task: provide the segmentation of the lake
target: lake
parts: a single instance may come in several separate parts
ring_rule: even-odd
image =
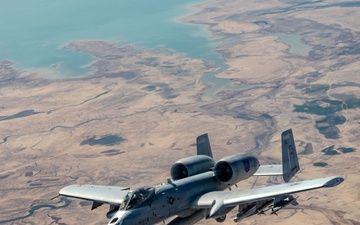
[[[92,70],[86,66],[94,60],[90,55],[61,48],[68,43],[79,40],[97,40],[120,41],[124,43],[136,45],[139,49],[165,47],[184,53],[189,57],[212,61],[216,63],[221,61],[221,56],[214,51],[218,43],[210,38],[205,26],[182,23],[176,19],[192,13],[196,10],[188,6],[191,4],[198,3],[202,1],[184,0],[180,1],[172,0],[109,0],[105,1],[95,0],[80,0],[76,1],[66,0],[31,0],[33,1],[23,0],[10,1],[0,0],[0,60],[8,59],[16,62],[16,68],[44,73],[41,75],[60,78],[84,76]]]

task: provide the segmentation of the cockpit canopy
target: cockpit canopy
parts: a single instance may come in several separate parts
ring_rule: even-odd
[[[140,205],[145,201],[151,197],[154,193],[155,189],[154,187],[143,186],[136,189],[132,190],[127,194],[122,203],[120,207],[120,210],[128,210],[136,207]]]

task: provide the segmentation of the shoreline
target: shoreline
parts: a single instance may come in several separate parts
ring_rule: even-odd
[[[356,193],[360,178],[357,168],[359,158],[359,131],[360,82],[358,74],[360,54],[355,50],[360,38],[357,30],[360,25],[358,8],[339,8],[302,10],[277,15],[268,13],[266,17],[250,17],[247,11],[283,9],[289,5],[279,2],[249,2],[245,1],[208,1],[203,14],[191,17],[195,20],[215,25],[211,27],[217,35],[239,33],[216,47],[230,68],[216,75],[227,80],[232,84],[254,85],[248,90],[220,90],[217,101],[205,101],[201,97],[206,86],[200,79],[204,72],[213,72],[216,68],[203,60],[186,57],[182,53],[156,49],[137,49],[133,46],[104,41],[79,41],[71,44],[74,49],[96,56],[98,61],[92,63],[97,69],[93,76],[58,80],[46,80],[33,74],[26,76],[12,66],[11,62],[0,61],[0,112],[1,134],[0,138],[2,169],[0,173],[3,197],[0,203],[0,217],[2,221],[19,217],[44,199],[51,199],[62,187],[72,184],[92,184],[136,187],[146,185],[155,185],[165,182],[172,164],[178,160],[195,154],[195,137],[208,132],[213,148],[215,159],[238,153],[250,153],[256,155],[263,164],[273,164],[281,162],[280,134],[284,129],[293,129],[302,170],[294,179],[301,180],[325,176],[331,174],[345,176],[347,181],[337,192],[311,192],[307,195],[300,194],[301,203],[296,210],[285,210],[280,212],[279,217],[254,217],[243,220],[245,224],[259,223],[263,225],[297,223],[311,219],[310,225],[333,221],[345,224],[360,220],[357,210],[360,206],[349,193]],[[109,222],[104,216],[108,208],[103,206],[91,213],[86,202],[75,200],[69,208],[54,210],[43,208],[24,220],[24,223],[69,224],[94,224],[99,225]],[[302,35],[304,41],[313,49],[304,57],[292,53],[290,47],[273,36],[265,36],[276,32]],[[251,178],[240,183],[242,189],[264,186],[280,182],[272,177],[255,179]],[[216,224],[216,221],[206,220],[198,224]],[[228,218],[236,215],[235,211],[229,213]],[[224,224],[234,224],[229,218]]]
[[[49,52],[51,53],[51,49],[50,51],[47,46],[49,46],[52,48],[53,45],[57,45],[58,42],[60,42],[59,47],[56,51],[64,51],[64,50],[63,46],[73,42],[76,42],[82,40],[87,39],[87,37],[83,38],[79,37],[79,35],[74,35],[77,37],[72,38],[72,35],[70,40],[64,38],[60,38],[54,39],[55,40],[48,42],[50,41],[45,40],[46,44],[39,46],[40,50],[42,51],[38,53],[38,54],[42,53],[46,55],[44,57],[50,56],[47,58],[55,58],[55,60],[44,59],[39,59],[35,57],[34,58],[31,62],[26,64],[34,63],[33,62],[40,66],[44,66],[43,67],[39,67],[40,69],[38,70],[55,70],[53,69],[52,69],[52,65],[56,65],[56,64],[60,65],[62,69],[65,71],[69,69],[63,67],[61,62],[64,61],[63,59],[58,59],[60,60],[58,63],[57,58],[62,57],[65,53],[62,52],[49,55]],[[187,14],[191,14],[194,12],[188,12],[188,8],[181,8],[180,12],[176,10],[174,10],[175,6],[182,5],[187,5],[183,3],[176,3],[174,7],[169,6],[175,4],[171,3],[164,6],[167,10],[168,7],[171,11],[167,13],[162,13],[160,17],[162,18],[165,17],[166,21],[166,22],[160,24],[160,28],[165,27],[165,31],[170,32],[177,32],[176,30],[172,29],[173,25],[169,26],[169,24],[172,19],[177,19],[175,18],[168,18],[169,14],[171,14],[175,16],[175,17],[180,13],[185,13],[185,17]],[[135,44],[138,46],[139,50],[141,50],[145,47],[141,44],[145,41],[141,38],[134,38],[135,37],[139,37],[143,35],[141,32],[136,33],[138,32],[134,31],[136,32],[131,33],[131,35],[126,35],[120,32],[115,33],[112,33],[111,37],[117,36],[116,37],[116,43],[119,39],[121,40],[125,40],[127,45],[128,44]],[[149,42],[149,46],[144,46],[148,49],[151,48],[151,49],[155,48],[159,45],[165,43],[165,45],[169,44],[170,46],[165,47],[168,48],[173,49],[173,45],[175,44],[168,41],[170,40],[161,40],[163,41],[158,41],[159,43],[152,41]],[[81,72],[83,71],[80,67],[81,65],[79,64],[79,70],[75,70],[70,72],[69,74],[74,74],[74,75],[82,73],[84,74],[81,76],[84,76],[93,70]],[[114,38],[106,38],[106,34],[103,38],[93,37],[90,39],[95,40],[105,40],[110,42],[113,43]],[[21,70],[29,70],[23,66],[21,67],[17,67],[19,66],[21,62],[19,62],[15,68]],[[66,55],[66,57],[71,58],[75,58],[75,62],[81,56]],[[61,76],[62,72],[63,71],[56,70],[55,72],[53,71],[51,72],[57,74],[57,76]],[[38,69],[38,68],[33,69],[35,66],[30,65],[31,73],[35,71],[36,73]],[[162,9],[162,7],[158,8],[159,7],[154,7],[156,8],[149,10],[152,12],[157,12],[157,10]],[[184,32],[192,32],[192,30],[197,30],[197,28],[191,29],[189,29],[185,28]],[[55,62],[51,65],[47,65],[46,62],[44,63],[41,61],[50,61],[50,62],[54,61]],[[197,42],[202,41],[203,42],[201,38],[197,38],[199,39],[193,44],[198,44]],[[186,42],[181,42],[178,44],[191,44],[191,43],[184,41]],[[155,32],[158,32],[160,37],[160,35],[161,29],[156,29]],[[75,63],[69,63],[65,60],[65,63],[70,64],[66,66],[71,66]],[[148,30],[152,32],[149,27],[145,27],[145,31]],[[87,61],[87,64],[92,63],[93,59],[91,61]],[[159,20],[156,16],[155,18],[155,22]],[[47,35],[47,31],[44,32],[44,36],[45,35]],[[187,24],[190,28],[192,24]],[[152,38],[151,34],[149,34],[149,38]],[[116,19],[120,20],[122,18],[120,17]],[[204,36],[208,36],[208,34],[204,34]],[[17,61],[16,57],[13,61]],[[117,5],[124,5],[122,4],[114,4]],[[131,8],[136,7],[134,6],[130,6]],[[135,21],[135,22],[139,22],[141,18],[140,17],[139,21]],[[194,46],[190,46],[189,49],[190,49]],[[184,28],[180,27],[180,32],[182,28],[183,29]],[[63,3],[59,5],[63,6]],[[140,26],[138,29],[142,29]],[[189,57],[193,57],[190,54]],[[84,63],[83,66],[87,66]],[[41,11],[41,13],[45,13],[43,12]],[[127,23],[123,23],[121,24],[125,24]],[[113,29],[111,26],[111,30]],[[90,33],[90,37],[92,36]],[[65,42],[61,41],[65,40]],[[131,43],[128,41],[132,41]],[[74,55],[78,54],[74,53]],[[45,78],[46,80],[46,76],[44,76]],[[60,31],[58,32],[61,32],[61,28]],[[47,36],[45,37],[46,40]],[[183,17],[183,15],[180,16]],[[126,27],[128,27],[127,24]],[[171,38],[171,36],[168,37]],[[134,39],[132,39],[133,36]],[[107,25],[106,28],[108,27]]]
[[[92,58],[92,61],[85,65],[80,66],[87,69],[87,73],[77,76],[70,76],[64,75],[64,71],[61,70],[61,65],[53,66],[50,68],[28,68],[22,69],[13,64],[14,68],[22,73],[26,77],[30,78],[35,76],[39,79],[49,80],[53,82],[77,79],[84,79],[95,76],[96,70],[98,70],[94,67],[100,59],[95,56],[83,51],[75,50],[70,50],[75,53],[78,52]],[[236,90],[240,87],[231,84],[231,80],[215,77],[221,72],[225,71],[229,67],[224,60],[221,52],[216,49],[222,42],[218,42],[216,46],[212,47],[212,53],[218,55],[218,59],[214,58],[214,62],[219,68],[214,71],[203,73],[201,80],[207,87],[204,91],[204,99],[215,101],[219,98],[215,96],[217,92],[225,90]],[[201,32],[205,32],[206,36],[210,39],[214,40],[213,32],[210,24],[204,23],[199,23],[192,21],[187,21],[187,18],[191,18],[192,16],[201,15],[204,11],[204,5],[211,3],[211,0],[209,1],[201,1],[198,3],[192,3],[186,6],[190,9],[193,9],[193,12],[190,12],[183,16],[173,19],[180,23],[188,25],[195,25],[203,27]],[[61,45],[61,49],[68,50],[70,45],[80,41],[69,41],[66,43]],[[140,51],[142,51],[133,43],[124,44],[126,45],[133,46]],[[120,43],[117,41],[115,42],[108,42],[111,43]],[[244,86],[239,89],[247,88]],[[205,61],[210,59],[201,59]],[[52,70],[56,68],[56,72]],[[124,43],[125,41],[119,41]]]

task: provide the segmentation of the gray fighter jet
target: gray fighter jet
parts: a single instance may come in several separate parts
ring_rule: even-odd
[[[235,223],[249,216],[264,214],[276,214],[281,209],[289,204],[297,205],[296,198],[291,194],[321,188],[335,187],[345,180],[337,176],[303,181],[291,183],[287,183],[300,169],[297,156],[292,130],[291,129],[282,133],[282,165],[260,165],[256,157],[246,154],[237,154],[226,157],[215,163],[212,154],[209,139],[207,134],[202,135],[197,138],[197,155],[182,159],[174,163],[171,169],[171,178],[166,183],[152,187],[145,186],[133,189],[122,187],[87,185],[73,185],[65,187],[60,191],[58,195],[93,201],[92,210],[104,204],[110,205],[109,210],[106,216],[110,219],[109,225],[145,225],[154,224],[171,218],[169,225],[194,224],[203,219],[214,219],[218,222],[223,222],[230,211],[237,207],[237,214],[233,219]],[[278,176],[281,175],[286,183],[277,185],[245,190],[237,190],[231,191],[231,187],[241,181],[253,176]]]

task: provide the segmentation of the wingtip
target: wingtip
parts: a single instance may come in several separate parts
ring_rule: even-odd
[[[82,186],[80,185],[71,185],[64,187],[59,191],[59,195],[66,195],[69,190],[72,190],[72,188]]]
[[[340,177],[335,177],[333,178],[324,184],[323,187],[334,187],[340,184],[344,181],[344,178]]]

